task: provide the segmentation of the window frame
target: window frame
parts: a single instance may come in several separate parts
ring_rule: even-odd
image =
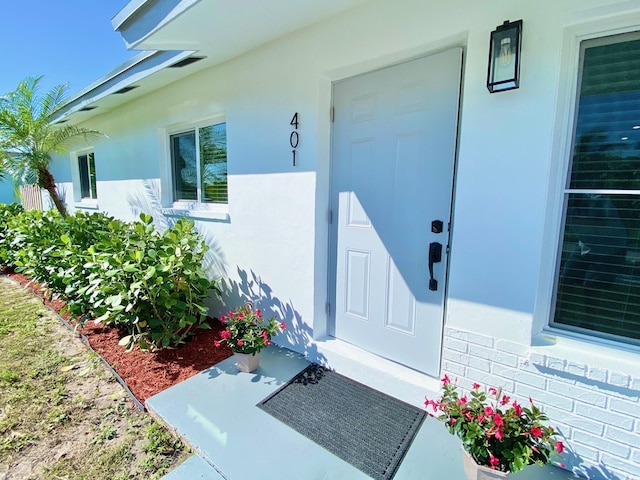
[[[95,154],[92,150],[88,152],[79,154],[77,156],[80,183],[81,199],[84,200],[97,200],[97,183],[95,161]],[[85,186],[83,184],[83,179],[84,179],[82,166],[80,165],[82,156],[86,158],[83,162],[86,167],[86,178],[87,184],[86,189],[89,193],[88,197],[84,195]],[[91,166],[93,166],[93,175],[92,177]]]
[[[97,168],[95,164],[96,155],[96,151],[94,147],[88,147],[80,150],[70,152],[71,171],[73,198],[75,207],[83,209],[97,209],[98,205]],[[95,198],[91,197],[83,197],[82,192],[82,177],[80,169],[80,158],[86,155],[88,160],[89,155],[94,155],[95,181]],[[87,170],[89,185],[89,191],[91,196],[91,178],[89,166],[87,164]]]
[[[228,214],[230,201],[229,184],[227,180],[227,203],[201,202],[202,190],[200,186],[200,149],[199,129],[224,123],[228,141],[228,128],[226,115],[220,114],[196,121],[177,124],[159,129],[161,148],[163,152],[161,166],[161,201],[164,214],[168,216],[185,216],[194,218],[224,221],[230,219]],[[172,136],[191,132],[195,132],[195,145],[197,156],[196,166],[198,183],[196,190],[196,200],[177,200],[175,193],[175,174],[172,149]],[[227,147],[227,173],[229,164],[229,151]]]
[[[633,32],[640,30],[640,12],[621,11],[607,18],[593,19],[567,26],[562,31],[562,38],[555,71],[556,98],[552,123],[547,189],[536,299],[531,317],[531,352],[560,357],[569,361],[584,362],[584,351],[591,351],[590,364],[604,368],[612,368],[630,361],[640,361],[640,346],[596,336],[557,328],[551,325],[555,304],[556,275],[558,270],[564,225],[565,205],[564,191],[568,181],[577,109],[578,78],[581,41]]]
[[[572,118],[568,139],[567,157],[563,172],[564,184],[560,194],[562,206],[562,212],[557,241],[551,301],[549,307],[548,329],[561,332],[571,335],[591,339],[596,339],[600,342],[627,345],[640,347],[640,339],[625,335],[609,333],[595,328],[580,327],[556,321],[555,317],[560,283],[560,271],[564,238],[567,225],[568,208],[572,197],[587,194],[614,196],[640,196],[640,189],[626,189],[608,188],[601,186],[587,188],[571,187],[571,181],[574,165],[575,146],[579,116],[579,110],[585,53],[586,49],[640,40],[640,24],[630,31],[620,32],[610,32],[588,38],[581,38],[577,43],[577,71],[575,75],[575,83],[573,99]]]

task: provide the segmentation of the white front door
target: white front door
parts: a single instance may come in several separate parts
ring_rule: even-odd
[[[434,376],[439,375],[448,241],[457,132],[462,49],[456,48],[444,52],[338,82],[334,86],[334,119],[332,160],[331,229],[333,290],[333,335],[376,354]],[[437,254],[438,245],[442,245],[439,262]]]

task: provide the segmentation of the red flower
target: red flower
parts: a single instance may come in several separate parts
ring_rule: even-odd
[[[260,309],[257,309],[255,313],[256,313],[256,316],[260,318],[261,316],[262,318],[262,313]]]
[[[484,421],[485,417],[483,414],[479,414],[477,418],[478,422],[481,423]]]
[[[500,403],[500,404],[504,406],[505,405],[510,401],[510,397],[506,395],[504,395],[501,400]]]
[[[494,467],[500,464],[500,460],[492,454],[490,452],[490,464],[493,468]]]
[[[244,313],[240,312],[238,313],[237,314],[237,318],[241,320],[242,319],[244,318]]]
[[[285,322],[281,322],[280,324],[280,328],[281,330],[285,330],[286,329],[286,325]]]
[[[557,451],[559,454],[563,453],[564,449],[564,446],[562,442],[561,441],[557,441],[559,442],[556,442],[555,447]]]
[[[445,385],[449,385],[451,382],[449,376],[445,374],[443,378],[442,379],[442,384]]]
[[[533,437],[540,438],[542,435],[542,429],[539,427],[532,427],[530,432]]]
[[[225,330],[221,332],[220,335],[221,338],[226,340],[230,338],[231,333],[227,330]]]
[[[496,439],[501,440],[504,438],[503,433],[501,429],[497,429],[495,433],[495,435]]]
[[[487,417],[488,417],[494,414],[493,409],[491,406],[487,406],[484,408],[484,412]]]
[[[493,417],[493,420],[496,425],[497,426],[499,427],[504,425],[504,423],[502,418],[500,415],[496,413]]]
[[[222,322],[224,322],[226,318],[225,315],[221,315],[220,320]]]
[[[480,388],[480,384],[476,383],[473,383],[473,389],[476,390]]]
[[[458,405],[462,406],[466,404],[467,402],[467,398],[468,397],[464,396],[457,400]]]
[[[239,341],[238,339],[237,346],[241,347],[242,346],[243,346],[244,343],[242,339],[240,339]]]

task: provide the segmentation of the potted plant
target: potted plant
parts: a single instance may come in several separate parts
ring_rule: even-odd
[[[251,372],[259,367],[259,351],[271,344],[271,338],[285,329],[285,323],[276,321],[275,317],[263,318],[261,310],[253,308],[250,302],[242,306],[221,316],[220,320],[226,324],[226,328],[220,334],[220,340],[214,342],[217,348],[225,342],[234,353],[238,370],[245,372]]]
[[[531,463],[542,465],[550,462],[550,455],[555,452],[562,453],[564,449],[563,443],[556,439],[557,434],[552,427],[543,424],[549,418],[529,400],[529,407],[524,407],[507,395],[502,394],[501,388],[489,388],[487,394],[478,383],[473,383],[473,390],[467,395],[459,395],[457,387],[446,374],[442,380],[443,394],[439,400],[424,399],[426,408],[434,410],[428,414],[444,422],[450,433],[458,436],[462,441],[465,472],[469,480],[499,478],[507,478],[510,472],[518,472]]]

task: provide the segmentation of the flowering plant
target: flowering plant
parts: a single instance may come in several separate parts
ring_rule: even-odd
[[[480,385],[475,382],[469,395],[459,396],[456,385],[445,375],[443,379],[443,395],[438,401],[425,398],[426,409],[432,408],[434,413],[428,414],[444,422],[450,433],[455,434],[462,440],[463,447],[479,465],[505,472],[516,472],[522,470],[527,465],[535,463],[540,465],[548,463],[552,452],[562,453],[564,449],[563,443],[554,438],[557,434],[552,428],[541,423],[548,420],[547,416],[536,407],[530,398],[530,407],[523,407],[515,400],[511,403],[510,396],[502,394],[501,388],[489,388],[490,399],[485,391],[480,390]]]
[[[222,343],[226,343],[230,347],[232,351],[238,353],[255,354],[265,347],[271,344],[271,338],[285,329],[285,322],[276,322],[275,317],[263,318],[261,310],[254,310],[250,303],[235,309],[235,311],[229,311],[227,315],[221,315],[221,321],[226,324],[226,329],[220,333],[221,340],[215,342],[215,346],[219,347]]]

